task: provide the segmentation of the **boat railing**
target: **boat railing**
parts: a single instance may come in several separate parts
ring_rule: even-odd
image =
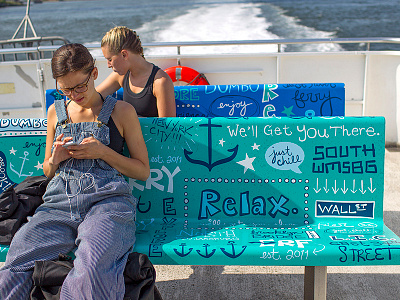
[[[377,37],[375,38],[332,38],[310,39],[282,39],[260,40],[242,40],[220,41],[207,41],[185,42],[159,42],[143,43],[143,48],[176,48],[176,56],[181,55],[181,49],[185,47],[202,47],[242,45],[276,45],[277,52],[283,52],[283,46],[288,45],[315,44],[355,44],[362,45],[366,51],[370,51],[373,44],[386,44],[388,45],[400,44],[400,38]],[[27,60],[47,58],[51,57],[52,53],[61,45],[70,42],[62,37],[31,37],[33,38],[16,39],[0,41],[0,56],[2,61],[10,60]],[[100,43],[94,43],[85,45],[92,50],[100,50]],[[24,53],[24,59],[17,56]],[[43,45],[44,42],[50,42],[50,45]],[[389,45],[386,50],[393,50]]]
[[[260,40],[243,40],[221,41],[188,42],[175,42],[153,43],[144,44],[144,47],[176,47],[178,56],[180,55],[182,47],[205,46],[221,46],[244,45],[277,45],[277,52],[283,52],[283,46],[288,45],[317,44],[359,44],[364,46],[365,50],[369,51],[371,47],[371,44],[400,44],[400,38],[394,38],[378,37],[376,38],[331,38],[309,39],[282,39]]]
[[[51,58],[53,52],[59,47],[63,44],[69,43],[68,39],[58,36],[51,36],[47,37],[38,37],[16,38],[8,40],[4,40],[0,41],[0,61],[9,61],[30,60],[34,60],[46,58]]]
[[[36,60],[51,57],[53,51],[62,45],[70,42],[66,39],[59,36],[42,37],[38,36],[29,15],[30,9],[30,4],[31,0],[27,0],[26,5],[26,13],[25,15],[11,39],[5,40],[0,40],[0,61],[12,60],[10,61],[29,60]],[[50,45],[56,48],[53,50],[39,50],[44,45]],[[33,36],[29,38],[29,29]],[[24,59],[21,59],[21,54],[23,54]],[[17,36],[22,34],[22,38]]]

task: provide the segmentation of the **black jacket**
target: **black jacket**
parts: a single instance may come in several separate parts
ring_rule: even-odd
[[[45,192],[49,179],[43,176],[34,176],[28,177],[21,183],[10,187],[0,194],[0,244],[9,245],[14,235],[21,226],[27,221],[27,217],[33,215],[37,207],[43,203],[42,197]]]

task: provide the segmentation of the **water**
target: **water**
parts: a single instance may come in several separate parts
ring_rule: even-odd
[[[73,42],[86,43],[99,42],[105,32],[116,25],[123,25],[137,30],[143,43],[150,42],[196,41],[266,39],[287,38],[318,38],[389,37],[400,37],[400,32],[397,25],[400,14],[400,0],[276,0],[265,1],[205,0],[134,0],[91,0],[81,1],[45,2],[41,4],[31,4],[30,16],[38,36],[62,36]],[[0,9],[0,40],[11,38],[25,14],[26,7],[8,7]],[[363,50],[362,45],[315,45],[285,46],[284,51],[306,50],[311,51],[342,50]],[[391,45],[373,45],[372,50],[381,50],[395,47]],[[261,51],[259,46],[247,47],[245,51]],[[276,51],[274,46],[263,46],[262,51]],[[244,50],[231,46],[228,52]],[[158,54],[168,50],[154,49]],[[221,48],[211,48],[215,52],[221,52]],[[185,51],[202,51],[202,49],[189,49]]]

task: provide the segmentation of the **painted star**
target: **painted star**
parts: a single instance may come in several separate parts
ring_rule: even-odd
[[[282,113],[287,115],[289,117],[292,115],[296,115],[292,112],[293,106],[288,107],[288,108],[284,106],[285,109],[282,111]]]
[[[34,167],[38,170],[41,169],[43,169],[43,164],[41,164],[38,160],[38,164]]]
[[[255,142],[253,146],[250,146],[254,149],[252,150],[259,150],[260,145],[257,145]]]
[[[223,147],[225,142],[222,138],[220,141],[219,139],[219,144]]]
[[[249,158],[247,152],[246,154],[246,158],[244,160],[237,162],[239,164],[245,167],[244,169],[244,173],[246,173],[247,170],[250,169],[254,171],[254,168],[252,164],[256,157]]]
[[[12,149],[10,149],[10,154],[16,155],[14,154],[18,151],[16,150],[12,147]]]

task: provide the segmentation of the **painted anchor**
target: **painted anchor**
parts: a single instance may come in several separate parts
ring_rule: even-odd
[[[214,162],[212,162],[212,137],[211,128],[214,127],[223,127],[220,125],[211,124],[211,118],[208,118],[208,124],[202,124],[198,126],[204,127],[208,127],[208,162],[191,158],[190,155],[194,154],[192,153],[194,152],[184,149],[184,154],[187,160],[192,163],[195,164],[199,164],[204,166],[207,167],[210,172],[211,172],[212,168],[218,165],[219,165],[230,162],[231,161],[236,157],[238,150],[238,146],[240,145],[236,145],[234,148],[226,150],[229,152],[232,152],[232,155],[223,159],[218,160]]]
[[[20,177],[27,177],[32,175],[33,173],[34,172],[29,172],[29,174],[25,174],[21,173],[23,172],[24,165],[26,160],[30,160],[26,158],[29,154],[29,152],[25,151],[24,153],[24,157],[20,157],[23,161],[22,160],[21,168],[19,172],[15,170],[13,165],[10,161],[10,169]]]
[[[231,244],[232,248],[232,253],[228,253],[225,249],[226,248],[220,248],[223,253],[227,256],[231,258],[236,258],[243,254],[243,253],[247,247],[248,246],[242,246],[242,250],[243,249],[239,254],[236,254],[235,247],[234,248],[235,242],[233,241],[229,241],[228,244]]]
[[[205,247],[205,255],[201,254],[200,251],[201,250],[196,250],[199,255],[205,258],[210,258],[216,251],[216,249],[214,249],[210,252],[212,253],[208,253],[208,247],[211,245],[207,244],[203,244],[203,247]]]
[[[173,251],[174,249],[175,253],[181,257],[184,257],[188,255],[192,252],[193,248],[189,248],[189,250],[186,254],[184,251],[184,249],[186,245],[185,243],[181,243],[183,244],[178,245],[182,247],[182,251],[180,252],[178,252],[178,250],[174,248]]]

